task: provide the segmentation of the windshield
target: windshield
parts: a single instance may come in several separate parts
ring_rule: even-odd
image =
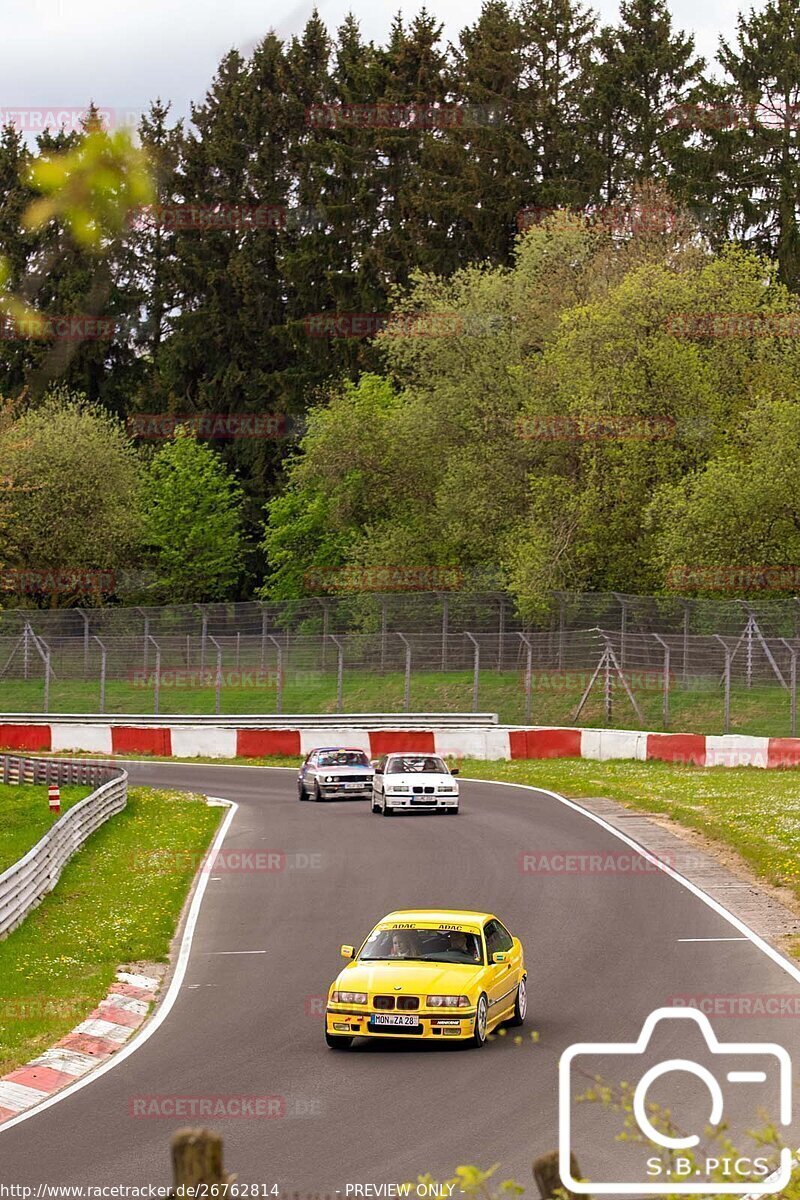
[[[447,963],[482,964],[483,960],[480,938],[476,934],[457,931],[417,928],[396,930],[376,930],[368,938],[359,957],[359,961],[398,960],[428,961]]]
[[[317,760],[318,765],[322,767],[345,766],[370,766],[369,761],[365,753],[355,750],[346,750],[344,751],[332,751],[320,753]]]
[[[389,759],[386,769],[387,774],[439,773],[444,774],[448,773],[444,760],[437,756],[427,755],[398,755]]]

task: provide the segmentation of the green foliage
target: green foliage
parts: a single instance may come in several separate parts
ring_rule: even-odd
[[[180,426],[173,439],[157,452],[152,461],[144,485],[144,540],[152,555],[156,579],[149,593],[157,598],[177,603],[228,598],[238,581],[243,565],[242,491],[238,483],[226,470],[218,455]]]
[[[0,533],[0,559],[9,567],[49,572],[116,572],[130,567],[138,547],[141,527],[139,497],[140,460],[118,420],[82,397],[57,388],[38,409],[31,409],[0,432],[0,475],[12,481],[6,495],[10,519]],[[73,603],[87,593],[98,603],[102,600],[102,579],[94,588],[90,582],[84,593],[77,582],[74,595],[55,590],[48,600],[54,606]]]
[[[787,567],[800,561],[800,410],[795,399],[771,399],[761,395],[752,411],[746,413],[740,428],[701,469],[660,489],[647,512],[655,533],[655,553],[664,584],[691,583],[694,569],[698,568],[691,591],[702,592],[714,588],[713,572],[705,573],[702,568],[723,567],[715,587],[727,584],[727,590],[746,593],[758,584],[754,576],[760,568]],[[797,584],[790,570],[781,585],[795,593]],[[773,574],[776,589],[781,587],[780,570]],[[734,569],[745,568],[739,580]]]

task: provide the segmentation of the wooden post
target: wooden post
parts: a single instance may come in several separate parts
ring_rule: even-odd
[[[577,1200],[577,1194],[571,1192],[564,1187],[559,1172],[559,1151],[553,1151],[536,1158],[532,1165],[533,1176],[540,1194],[541,1200],[551,1200],[557,1191],[568,1200]],[[571,1153],[570,1160],[570,1169],[573,1179],[578,1180],[582,1179],[575,1155]]]
[[[174,1189],[205,1184],[211,1186],[232,1183],[236,1176],[228,1176],[223,1170],[223,1144],[220,1136],[206,1129],[185,1129],[176,1131],[171,1140]],[[187,1193],[177,1192],[179,1196]]]

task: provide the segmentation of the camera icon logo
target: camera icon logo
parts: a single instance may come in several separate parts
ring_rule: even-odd
[[[794,1156],[786,1146],[781,1151],[778,1169],[756,1181],[752,1177],[721,1181],[717,1178],[699,1178],[694,1170],[692,1180],[676,1178],[655,1183],[652,1178],[638,1181],[582,1181],[573,1177],[571,1156],[581,1148],[573,1146],[573,1082],[577,1071],[591,1074],[591,1064],[582,1061],[590,1057],[627,1056],[622,1077],[629,1079],[637,1057],[642,1058],[647,1050],[658,1022],[690,1022],[699,1028],[711,1056],[719,1056],[715,1072],[691,1059],[671,1058],[658,1063],[642,1073],[633,1095],[633,1115],[643,1136],[658,1149],[676,1152],[692,1150],[700,1145],[699,1135],[674,1136],[654,1127],[648,1115],[647,1094],[651,1086],[666,1074],[684,1072],[704,1082],[710,1097],[710,1110],[706,1123],[715,1126],[724,1121],[725,1099],[720,1078],[730,1084],[777,1085],[778,1109],[776,1125],[788,1127],[792,1118],[792,1063],[786,1048],[774,1043],[720,1043],[706,1015],[695,1009],[666,1007],[655,1010],[646,1019],[636,1043],[578,1043],[568,1047],[559,1062],[559,1171],[564,1188],[579,1195],[621,1194],[650,1195],[774,1195],[790,1183]]]

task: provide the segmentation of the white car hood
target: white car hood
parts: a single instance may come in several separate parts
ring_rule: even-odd
[[[383,776],[386,789],[396,786],[410,787],[419,786],[431,786],[436,787],[444,785],[455,788],[457,787],[457,780],[449,774],[416,772],[407,774],[388,774]]]

